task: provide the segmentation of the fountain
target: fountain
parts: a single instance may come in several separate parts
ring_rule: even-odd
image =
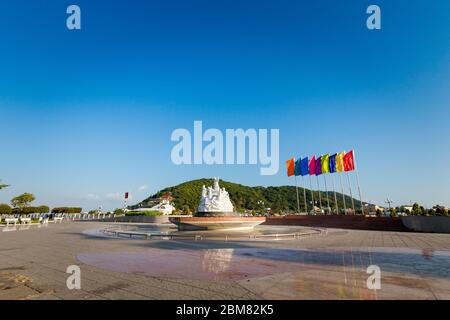
[[[193,217],[178,217],[170,218],[170,221],[178,226],[178,230],[240,230],[253,229],[255,226],[265,222],[265,217],[246,217],[239,213],[234,211],[234,208],[228,193],[224,188],[220,188],[218,178],[214,178],[214,182],[213,187],[205,187],[203,184],[201,197],[197,212]]]

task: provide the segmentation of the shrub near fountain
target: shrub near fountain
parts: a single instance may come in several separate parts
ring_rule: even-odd
[[[178,217],[170,218],[170,221],[178,226],[178,230],[245,230],[252,229],[265,221],[265,217],[244,217],[241,213],[235,212],[228,193],[224,188],[219,188],[219,179],[214,177],[214,183],[213,187],[207,187],[203,186],[200,202],[197,212],[193,217]]]

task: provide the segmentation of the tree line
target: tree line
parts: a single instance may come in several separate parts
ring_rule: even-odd
[[[40,214],[50,213],[50,207],[45,205],[35,206],[31,206],[31,203],[35,201],[35,196],[30,193],[24,193],[20,195],[15,197],[10,201],[11,205],[5,204],[0,204],[0,214],[5,215],[26,215],[35,213]],[[51,210],[51,213],[55,214],[68,213],[81,213],[82,209],[81,207],[56,207]],[[2,184],[0,182],[0,189],[7,187],[9,185]]]

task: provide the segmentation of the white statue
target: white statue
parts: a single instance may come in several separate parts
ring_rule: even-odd
[[[203,184],[200,202],[198,209],[198,212],[233,212],[234,208],[229,197],[229,195],[225,188],[220,189],[219,184],[219,179],[214,177],[214,188],[210,187],[206,188]]]

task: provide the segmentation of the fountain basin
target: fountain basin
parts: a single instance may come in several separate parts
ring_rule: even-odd
[[[266,221],[266,217],[251,217],[229,216],[210,216],[208,217],[177,217],[169,218],[170,222],[174,223],[178,228],[179,231],[199,230],[247,230],[252,229],[256,226]]]

